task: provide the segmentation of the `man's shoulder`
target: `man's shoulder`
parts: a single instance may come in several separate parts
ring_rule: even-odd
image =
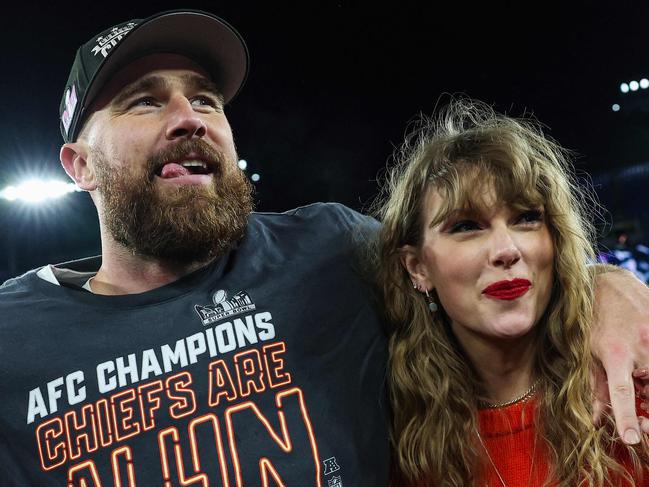
[[[28,271],[21,275],[9,279],[0,285],[0,298],[8,298],[22,295],[29,292],[31,288],[31,280],[32,278],[40,268],[36,268]]]
[[[36,277],[36,272],[40,269],[32,269],[21,275],[16,277],[10,278],[0,285],[0,314],[6,320],[0,320],[0,328],[6,323],[9,316],[20,315],[27,313],[39,298],[36,289],[38,277]]]
[[[75,281],[80,287],[88,278],[88,276],[95,273],[101,264],[101,256],[93,256],[35,268],[19,276],[8,279],[0,285],[0,305],[17,304],[22,306],[45,297],[42,291],[53,284],[59,284],[60,278],[65,278],[66,283]]]
[[[252,216],[246,237],[240,249],[241,253],[250,252],[256,255],[264,251],[264,259],[268,259],[272,256],[291,259],[294,264],[302,259],[304,266],[310,267],[324,261],[330,266],[336,262],[365,262],[372,249],[379,224],[375,220],[339,203],[315,203],[281,213],[256,213]]]
[[[280,213],[264,212],[253,213],[253,220],[262,224],[286,226],[307,230],[319,229],[331,231],[339,230],[347,232],[351,230],[366,229],[375,229],[379,226],[377,221],[342,204],[331,202],[317,202]]]

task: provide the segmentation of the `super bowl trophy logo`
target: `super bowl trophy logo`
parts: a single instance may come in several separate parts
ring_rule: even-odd
[[[240,314],[257,308],[248,294],[244,291],[238,291],[235,295],[228,299],[228,295],[226,291],[222,289],[215,292],[212,297],[213,305],[195,305],[194,307],[204,325],[208,325],[227,317]]]

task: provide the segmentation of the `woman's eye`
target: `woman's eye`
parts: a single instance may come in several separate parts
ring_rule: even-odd
[[[462,233],[480,229],[479,225],[477,222],[470,220],[464,220],[456,223],[452,225],[449,229],[449,233]]]
[[[538,210],[529,210],[524,212],[520,215],[519,220],[522,223],[534,223],[538,222],[543,221],[543,215],[542,211]]]

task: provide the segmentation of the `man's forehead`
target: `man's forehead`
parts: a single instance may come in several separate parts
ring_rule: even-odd
[[[156,80],[157,85],[164,84],[164,79],[169,78],[173,75],[184,82],[195,84],[200,80],[204,81],[203,86],[210,86],[218,91],[217,87],[211,81],[208,74],[198,63],[184,56],[173,54],[156,54],[141,58],[125,66],[115,73],[102,89],[93,104],[97,110],[106,105],[125,90],[145,80]]]

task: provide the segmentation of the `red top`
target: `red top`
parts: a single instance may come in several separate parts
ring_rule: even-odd
[[[544,452],[543,442],[538,440],[534,457],[534,466],[531,470],[532,453],[535,447],[534,409],[537,402],[533,400],[522,401],[507,407],[479,410],[479,426],[481,436],[489,452],[490,456],[507,487],[514,487],[541,486],[546,478],[548,471],[547,457]],[[486,484],[490,487],[504,487],[489,459],[483,451],[485,463],[484,472],[484,480],[476,484],[481,486]],[[637,487],[649,487],[649,470],[641,483],[636,481]],[[618,485],[629,485],[621,481]]]

